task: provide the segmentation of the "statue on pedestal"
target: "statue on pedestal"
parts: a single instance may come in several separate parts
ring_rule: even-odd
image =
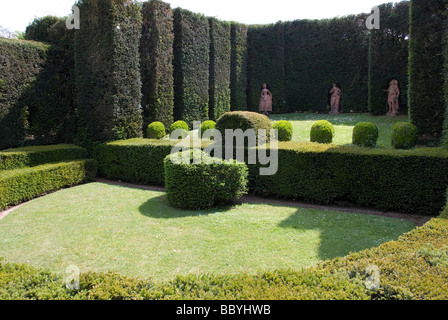
[[[334,83],[332,88],[330,91],[331,97],[330,101],[331,105],[331,109],[330,114],[337,114],[339,113],[341,97],[342,90],[341,89],[336,83]]]
[[[399,110],[399,99],[400,93],[399,84],[398,80],[394,79],[390,81],[388,91],[388,100],[389,112],[386,114],[389,115],[394,116],[398,114]]]

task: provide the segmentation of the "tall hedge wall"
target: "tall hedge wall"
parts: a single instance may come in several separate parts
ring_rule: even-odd
[[[350,16],[326,20],[299,20],[287,23],[285,27],[285,92],[286,108],[287,112],[300,111],[319,111],[324,112],[329,111],[329,103],[328,94],[333,82],[340,84],[342,91],[341,107],[344,112],[352,110],[359,112],[367,110],[367,78],[368,74],[367,61],[367,55],[368,51],[365,25],[359,23],[365,18],[361,16]]]
[[[209,97],[209,119],[216,121],[223,114],[230,111],[231,105],[230,81],[231,65],[231,23],[220,21],[214,18],[209,18],[210,30],[210,52]]]
[[[387,91],[390,80],[395,79],[399,80],[401,93],[400,100],[400,113],[407,114],[408,61],[409,48],[409,11],[410,5],[409,1],[403,1],[398,3],[391,3],[380,5],[380,30],[375,29],[371,31],[369,41],[369,88],[368,95],[369,111],[375,115],[383,115],[388,112],[387,95]]]
[[[285,45],[285,25],[282,23],[267,25],[257,25],[249,26],[247,38],[248,46],[248,111],[259,112],[259,106],[260,96],[263,84],[266,83],[273,96],[273,112],[279,113],[284,111],[285,106],[284,93],[285,68],[284,67]]]
[[[35,106],[30,104],[29,93],[32,91],[40,74],[45,66],[49,56],[50,46],[41,43],[4,39],[0,39],[0,128],[0,149],[4,149],[23,145],[27,136],[29,124],[28,120],[29,110]]]
[[[40,74],[38,78],[30,99],[30,104],[34,105],[30,110],[29,118],[30,126],[30,134],[33,138],[35,144],[53,144],[65,142],[72,143],[76,133],[76,89],[74,63],[74,30],[67,29],[66,24],[66,19],[50,16],[46,16],[41,18],[37,18],[26,28],[25,39],[47,43],[51,45],[46,66]]]
[[[444,76],[443,41],[444,29],[446,17],[446,6],[448,3],[446,0],[411,0],[410,19],[409,70],[409,112],[412,123],[419,129],[419,134],[422,141],[438,141],[441,137],[445,112],[445,103],[443,95]]]
[[[210,38],[209,21],[205,16],[198,14],[180,8],[174,9],[174,32],[175,36],[174,43],[174,95],[175,99],[174,112],[174,116],[175,120],[185,120],[190,126],[194,120],[201,121],[209,119],[209,66]]]
[[[141,82],[139,48],[142,23],[141,6],[129,0],[79,0],[78,5],[82,16],[80,29],[75,31],[75,56],[78,93],[79,141],[105,141],[142,136],[141,94]]]
[[[231,99],[231,111],[247,111],[247,61],[247,42],[248,28],[245,24],[233,23],[231,25],[231,73],[230,77]]]
[[[142,90],[143,128],[145,128],[151,123],[155,121],[159,121],[169,128],[173,122],[174,98],[174,84],[172,60],[173,60],[173,44],[174,40],[173,21],[173,12],[170,5],[158,0],[152,0],[147,2],[143,3],[143,25],[140,49],[141,58]]]

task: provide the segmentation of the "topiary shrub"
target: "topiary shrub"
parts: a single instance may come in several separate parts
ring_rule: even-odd
[[[165,179],[165,185],[167,197],[170,204],[175,207],[183,209],[196,210],[205,209],[217,206],[225,205],[233,202],[247,193],[248,175],[248,169],[246,164],[236,161],[228,162],[221,159],[212,158],[200,150],[192,150],[185,152],[181,152],[166,157],[164,161]],[[182,157],[186,157],[187,162],[176,163],[173,159],[186,159]]]
[[[204,135],[205,131],[210,130],[216,129],[215,128],[217,123],[211,120],[207,120],[201,124],[201,129],[200,127],[201,133],[201,138]]]
[[[181,133],[181,137],[184,138],[188,136],[189,132],[189,128],[188,124],[184,121],[177,121],[173,123],[170,128],[170,133],[172,133],[177,130],[179,130],[179,133]]]
[[[354,128],[353,133],[353,144],[360,146],[367,147],[375,147],[377,143],[379,135],[379,131],[377,126],[371,122],[362,122],[357,124]]]
[[[275,123],[274,122],[273,129],[278,130],[277,139],[280,141],[291,141],[292,139],[293,132],[293,128],[292,124],[289,121],[283,120]]]
[[[218,120],[216,124],[216,128],[221,134],[224,140],[226,139],[225,132],[228,128],[234,130],[240,129],[244,132],[252,128],[255,132],[256,140],[258,144],[263,144],[270,141],[270,132],[273,128],[272,123],[268,117],[264,115],[258,113],[243,111],[235,111],[226,113],[221,117]],[[266,139],[262,138],[259,134],[259,130],[263,130],[263,128],[266,132]]]
[[[326,120],[322,120],[318,121],[312,126],[310,134],[310,141],[325,144],[329,144],[333,142],[334,134],[334,128],[333,124]]]
[[[147,138],[150,139],[162,139],[166,134],[166,132],[164,124],[161,122],[154,122],[150,124],[147,129]]]
[[[396,149],[410,149],[416,146],[418,142],[418,130],[416,126],[410,123],[404,122],[397,122],[392,129],[391,138],[391,142],[392,146]]]

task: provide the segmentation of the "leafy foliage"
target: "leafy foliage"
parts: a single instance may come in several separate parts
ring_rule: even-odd
[[[293,127],[291,123],[290,122],[285,120],[280,120],[282,121],[278,121],[273,124],[273,129],[278,130],[278,134],[277,139],[280,141],[290,141],[292,140],[293,132]]]
[[[354,128],[353,133],[353,144],[360,146],[369,147],[375,147],[377,143],[379,135],[379,131],[377,126],[371,122],[362,122],[357,124]]]
[[[326,120],[320,120],[315,123],[312,127],[310,133],[310,141],[324,144],[328,144],[332,143],[334,136],[335,132],[334,127],[332,123]]]
[[[154,122],[150,124],[147,129],[147,137],[150,139],[162,139],[166,134],[166,132],[164,124],[161,122]]]
[[[399,149],[409,149],[413,148],[417,145],[418,141],[418,130],[416,126],[410,123],[397,122],[392,128],[391,139],[391,144],[394,148]]]

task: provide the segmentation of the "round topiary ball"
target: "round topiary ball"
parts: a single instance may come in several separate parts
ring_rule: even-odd
[[[379,135],[379,131],[377,126],[371,122],[362,122],[357,124],[354,128],[353,133],[353,144],[360,146],[372,148],[376,146],[378,139]]]
[[[147,129],[147,135],[148,139],[162,139],[166,134],[165,127],[163,123],[159,122],[154,122],[150,124]]]
[[[276,122],[273,125],[273,129],[278,130],[277,139],[280,141],[291,141],[292,139],[293,132],[293,128],[292,124],[289,121],[283,120]]]
[[[334,134],[335,133],[333,124],[326,120],[322,120],[318,121],[312,126],[310,134],[310,141],[325,144],[329,144],[333,142]]]
[[[184,121],[177,121],[173,123],[170,128],[170,133],[172,133],[177,130],[179,130],[180,136],[177,138],[182,138],[182,139],[187,137],[189,133],[189,128],[188,124]]]
[[[222,115],[217,121],[216,126],[216,130],[220,131],[224,142],[227,140],[226,135],[226,130],[236,130],[240,129],[244,132],[248,132],[250,129],[255,135],[257,145],[258,144],[264,144],[270,141],[270,133],[273,128],[271,120],[266,116],[258,113],[246,111],[234,111],[232,112],[228,112]],[[265,134],[259,134],[264,131]]]
[[[201,133],[201,137],[203,136],[205,131],[210,130],[211,130],[215,129],[216,125],[216,123],[215,122],[211,120],[207,120],[201,124],[201,129],[200,127]]]
[[[410,123],[406,122],[397,122],[392,129],[391,138],[391,142],[392,146],[396,149],[410,149],[416,146],[418,142],[418,130],[416,126]]]

